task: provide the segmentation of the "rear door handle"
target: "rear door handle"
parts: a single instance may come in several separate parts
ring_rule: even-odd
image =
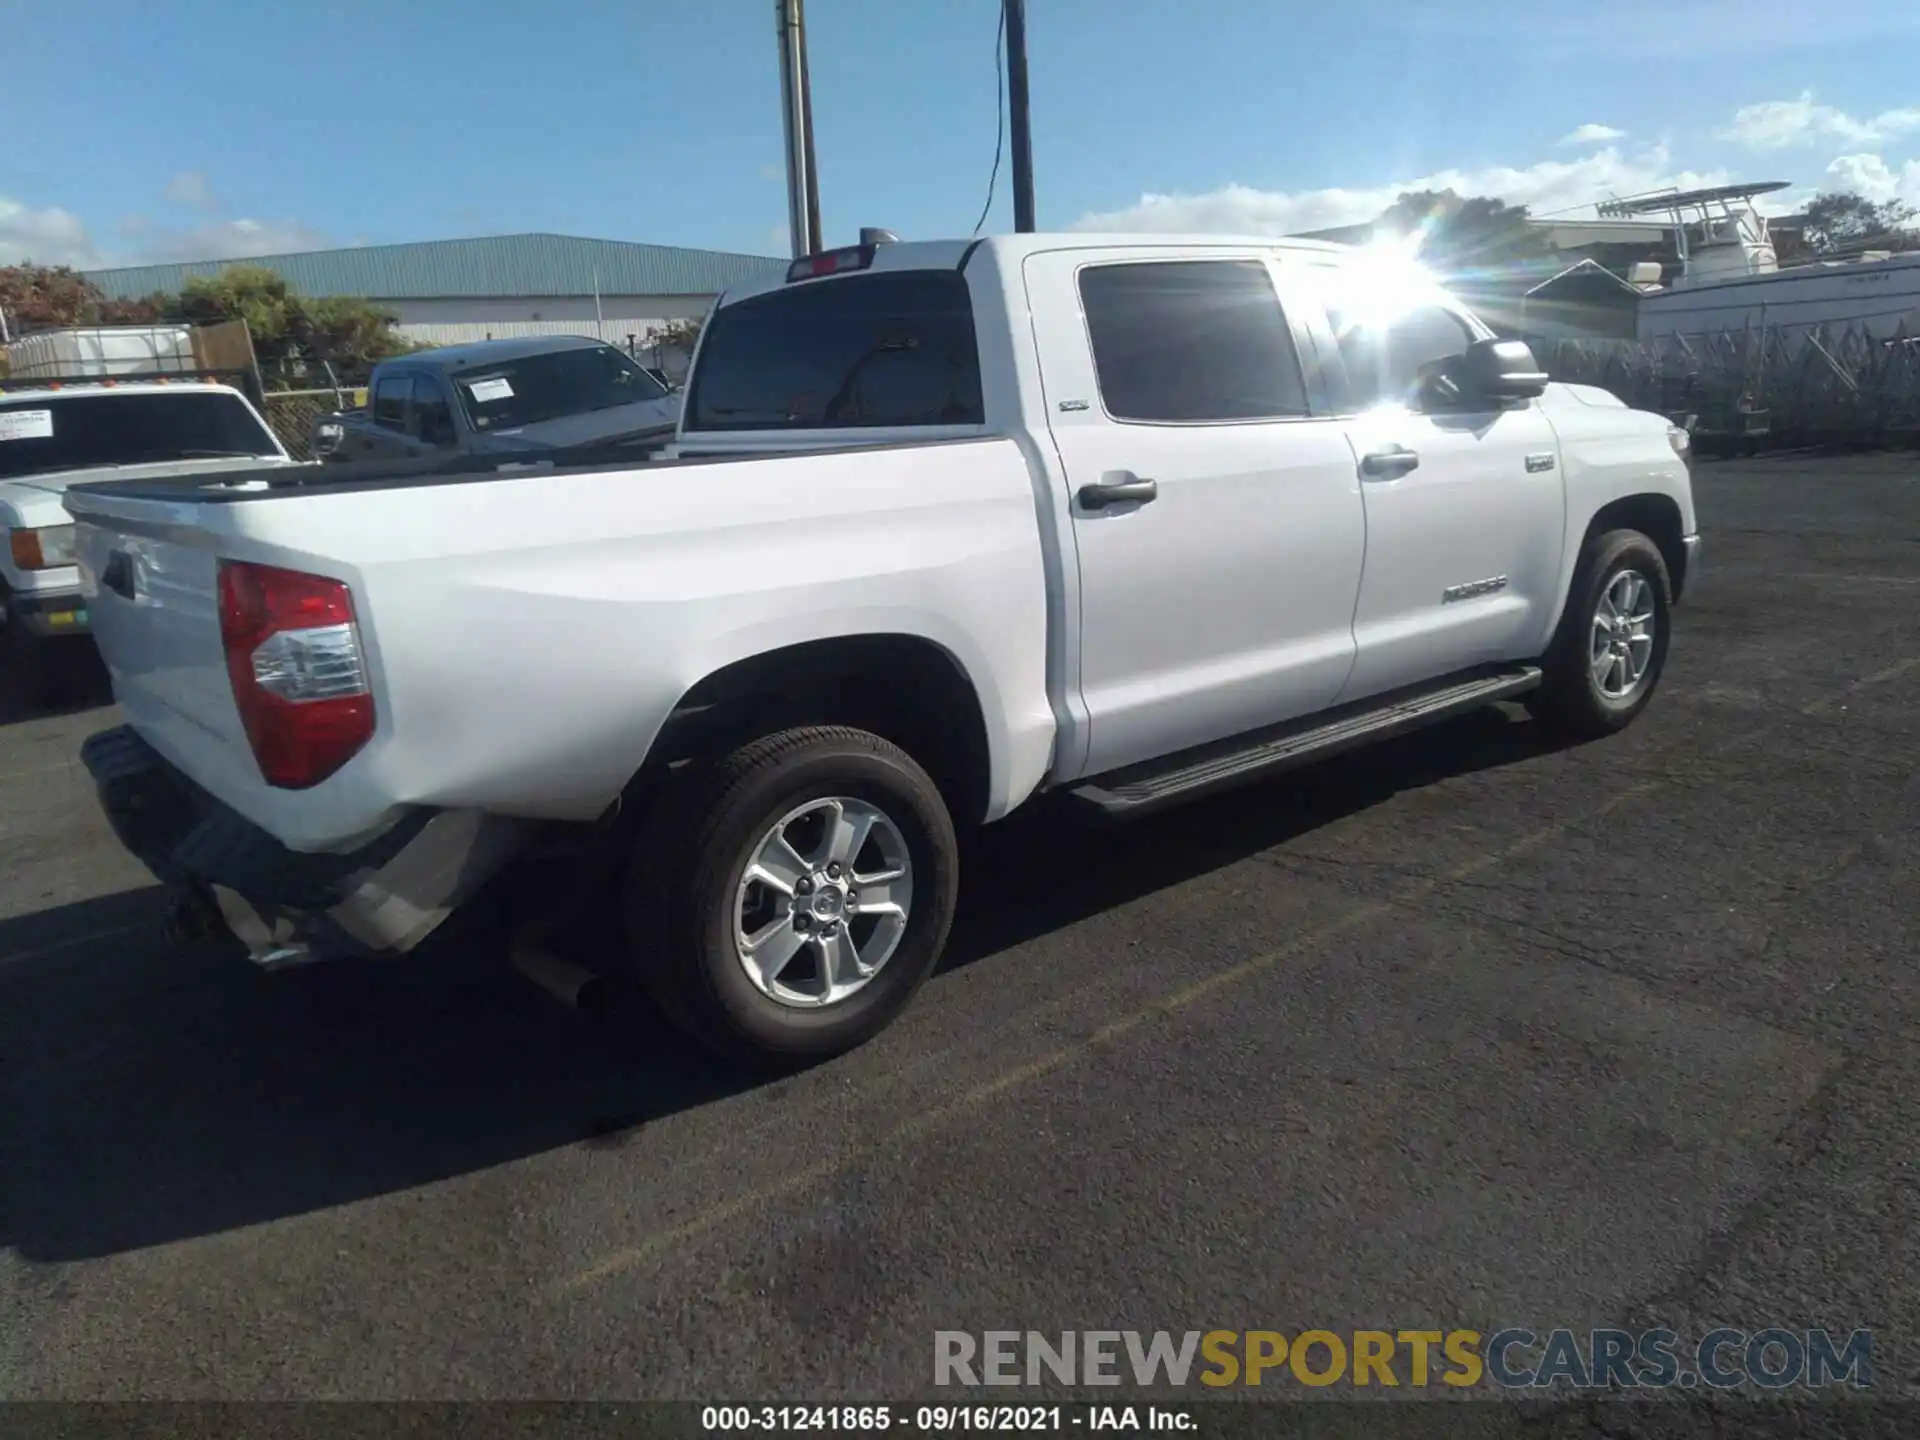
[[[1360,470],[1363,476],[1370,479],[1392,479],[1401,477],[1419,467],[1418,453],[1397,444],[1367,453],[1360,461]]]
[[[1151,479],[1142,479],[1130,476],[1124,480],[1106,481],[1082,485],[1076,494],[1084,509],[1097,510],[1124,503],[1148,503],[1157,498],[1157,482]]]

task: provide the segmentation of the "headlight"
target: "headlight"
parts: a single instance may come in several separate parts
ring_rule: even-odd
[[[1690,454],[1690,436],[1687,430],[1679,426],[1669,425],[1667,433],[1670,444],[1677,455],[1684,459]]]
[[[10,546],[13,562],[21,570],[43,570],[75,564],[75,526],[68,524],[36,529],[19,529],[10,532]]]

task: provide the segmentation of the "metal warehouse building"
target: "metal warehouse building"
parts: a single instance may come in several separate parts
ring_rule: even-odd
[[[785,274],[786,259],[538,233],[519,235],[360,247],[303,253],[98,270],[87,275],[108,297],[129,298],[180,290],[190,277],[214,275],[238,263],[274,270],[300,295],[365,297],[397,316],[399,328],[411,339],[435,345],[503,337],[558,333],[596,335],[616,345],[646,347],[652,333],[670,321],[703,317],[716,295],[733,284]],[[672,368],[679,357],[660,357]]]

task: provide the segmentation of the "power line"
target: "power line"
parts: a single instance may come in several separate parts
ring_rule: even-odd
[[[1005,113],[1006,91],[1004,45],[1006,33],[1006,0],[1001,0],[996,36],[995,59],[996,83],[996,145],[986,202],[973,230],[973,235],[978,235],[990,212],[994,200],[998,173],[1002,162],[1005,136]]]

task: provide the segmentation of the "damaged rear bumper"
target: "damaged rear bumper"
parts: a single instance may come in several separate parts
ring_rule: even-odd
[[[197,786],[128,727],[122,727],[90,736],[81,757],[94,780],[102,808],[121,843],[198,915],[217,915],[260,965],[274,968],[344,957],[410,952],[523,849],[535,827],[473,811],[417,811],[365,846],[349,853],[297,853]]]

